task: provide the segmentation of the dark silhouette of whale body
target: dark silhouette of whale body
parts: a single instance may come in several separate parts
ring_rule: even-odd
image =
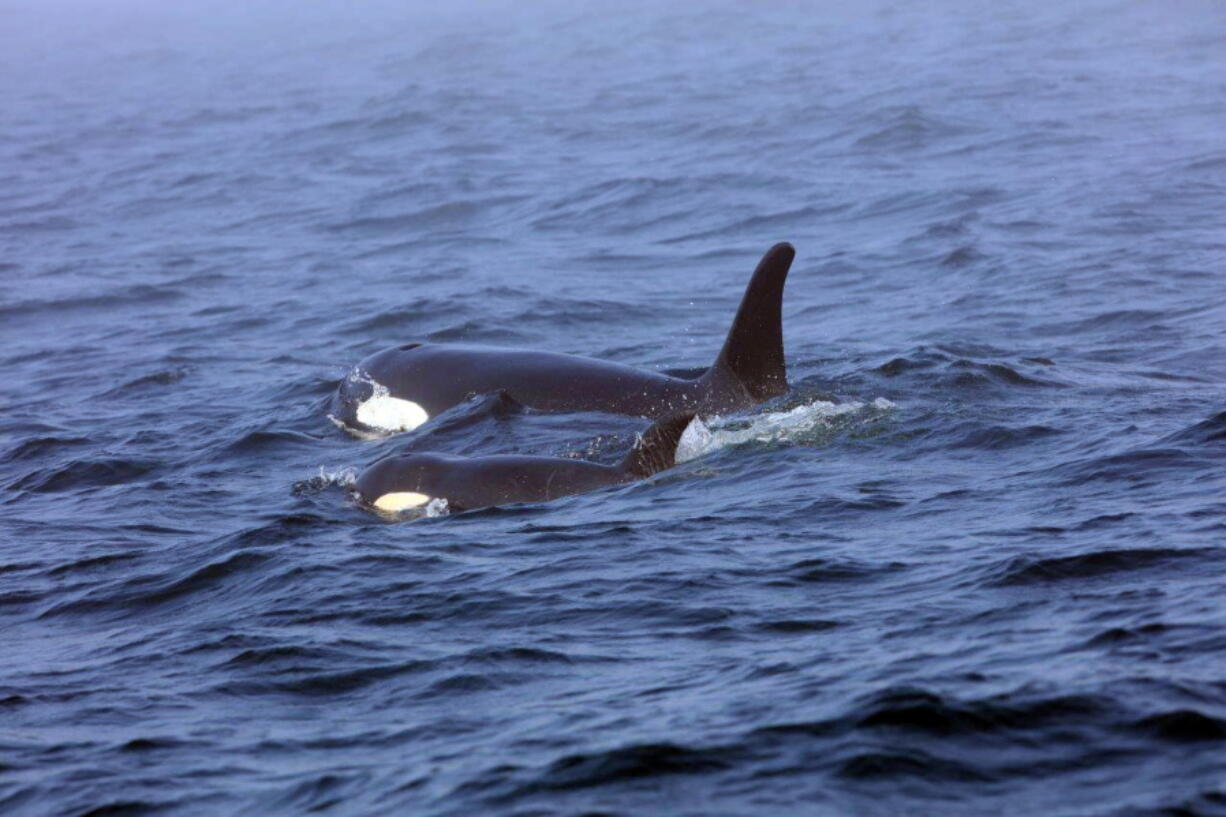
[[[782,292],[795,252],[790,243],[778,243],[765,253],[752,276],[723,346],[714,364],[700,378],[687,379],[586,357],[548,352],[472,345],[412,343],[378,352],[362,361],[341,384],[333,398],[331,416],[339,425],[358,432],[390,432],[410,430],[474,395],[502,391],[520,405],[547,412],[598,411],[657,419],[683,411],[716,414],[744,409],[787,392],[781,317]]]
[[[679,441],[694,414],[684,413],[657,422],[641,435],[625,458],[618,465],[604,465],[587,461],[551,457],[510,455],[477,457],[464,457],[425,453],[414,453],[388,457],[373,464],[358,477],[355,488],[360,503],[377,510],[392,513],[422,508],[437,500],[446,500],[448,511],[459,511],[512,503],[549,501],[564,496],[596,490],[645,478],[674,465]]]

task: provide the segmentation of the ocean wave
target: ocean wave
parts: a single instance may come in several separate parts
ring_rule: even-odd
[[[154,460],[143,460],[118,457],[90,457],[75,459],[63,465],[47,468],[39,468],[16,479],[8,486],[12,489],[42,493],[51,493],[125,484],[144,478],[160,467],[161,463]]]
[[[1150,571],[1167,567],[1178,568],[1212,558],[1215,554],[1211,548],[1133,548],[1129,549],[1110,549],[1061,557],[1014,557],[999,567],[991,583],[997,586],[1020,586],[1072,580],[1095,578],[1121,572],[1138,571]]]
[[[876,398],[872,403],[852,402],[838,404],[822,400],[814,400],[785,411],[766,412],[745,417],[713,418],[708,423],[697,417],[686,429],[678,446],[676,458],[679,463],[687,462],[726,447],[741,445],[751,442],[766,443],[788,442],[795,444],[811,444],[825,440],[837,430],[857,421],[866,422],[894,409],[896,405],[884,398]]]

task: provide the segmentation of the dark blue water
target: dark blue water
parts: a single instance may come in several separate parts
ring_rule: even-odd
[[[6,815],[516,814],[521,815],[1197,815],[1226,813],[1226,18],[1220,3],[870,4],[853,11],[804,3],[661,5],[630,3],[400,9],[399,4],[5,4],[0,32],[0,508],[0,811]],[[327,422],[327,397],[351,364],[386,345],[421,339],[531,346],[692,373],[712,362],[757,255],[778,239],[799,249],[783,305],[792,394],[745,416],[712,420],[712,451],[646,482],[560,501],[389,524],[352,505],[345,487],[355,469],[400,448],[618,458],[645,424],[633,418],[502,413],[479,400],[400,438],[359,442]]]

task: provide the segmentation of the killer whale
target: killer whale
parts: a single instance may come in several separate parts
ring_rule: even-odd
[[[554,457],[509,455],[466,457],[427,453],[413,453],[383,458],[362,472],[355,482],[355,492],[361,505],[389,514],[423,507],[444,499],[450,512],[521,502],[541,502],[646,478],[675,464],[677,444],[695,414],[688,412],[660,420],[645,431],[618,465],[607,465],[581,460]]]
[[[532,350],[457,344],[411,343],[383,350],[361,361],[341,383],[332,399],[329,416],[340,426],[356,434],[408,431],[474,395],[502,391],[520,405],[547,412],[598,411],[657,419],[685,410],[708,415],[740,410],[785,393],[788,389],[783,348],[781,305],[784,286],[795,252],[791,244],[782,241],[770,248],[760,260],[750,280],[719,355],[709,369],[697,379],[685,379],[582,356]]]

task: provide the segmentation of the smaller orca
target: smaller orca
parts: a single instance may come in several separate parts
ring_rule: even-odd
[[[659,421],[645,431],[619,465],[606,465],[580,460],[553,457],[509,455],[466,457],[426,453],[398,455],[379,460],[360,474],[355,485],[358,500],[364,506],[390,513],[425,507],[436,500],[445,500],[447,509],[452,512],[512,503],[541,502],[646,478],[675,464],[677,445],[695,414],[684,413]]]
[[[683,411],[717,414],[744,409],[788,392],[784,355],[781,310],[783,288],[796,251],[784,241],[771,247],[762,257],[748,285],[720,353],[708,370],[697,379],[685,379],[592,358],[553,352],[454,344],[411,343],[381,351],[365,359],[343,380],[333,398],[330,416],[336,424],[358,435],[413,430],[435,416],[473,396],[502,390],[519,405],[546,412],[598,411],[657,419]]]

